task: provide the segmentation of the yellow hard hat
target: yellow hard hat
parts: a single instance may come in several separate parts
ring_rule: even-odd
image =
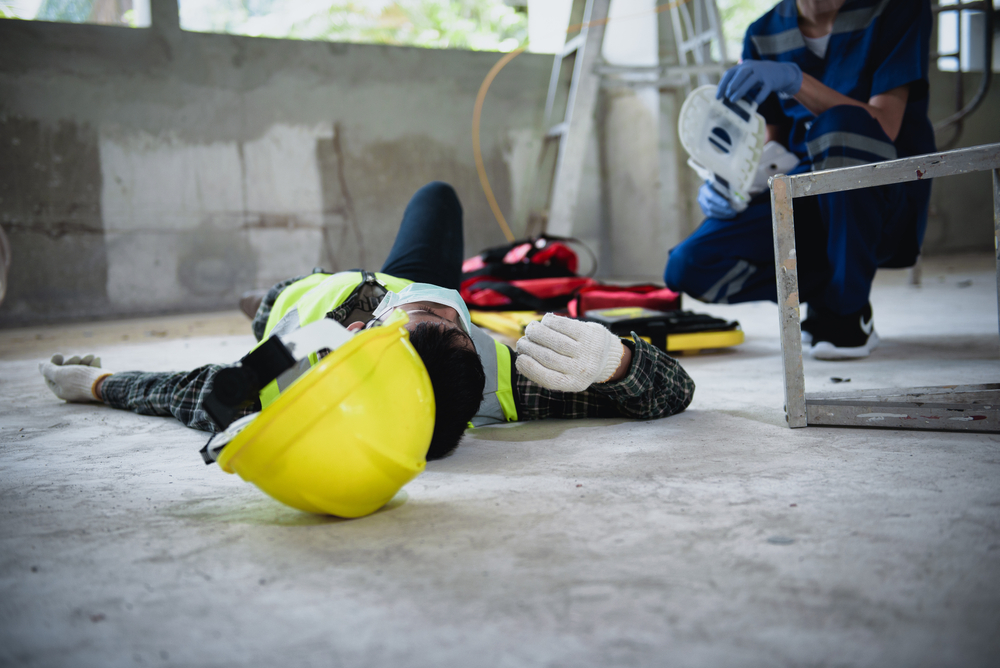
[[[433,389],[425,367],[410,342],[406,314],[400,311],[383,326],[362,331],[323,359],[285,390],[223,448],[217,462],[225,472],[236,473],[279,501],[303,511],[352,518],[370,514],[387,503],[399,489],[423,471],[434,426],[435,408]]]

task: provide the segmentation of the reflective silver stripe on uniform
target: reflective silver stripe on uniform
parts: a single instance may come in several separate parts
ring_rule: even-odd
[[[275,325],[273,329],[268,333],[268,337],[273,336],[281,336],[299,328],[300,326],[300,320],[297,307],[292,307]]]
[[[507,421],[499,400],[496,395],[499,386],[497,354],[495,340],[474,324],[470,334],[483,366],[486,381],[483,400],[476,415],[472,419],[472,424],[477,427],[491,424],[506,423]]]
[[[757,269],[744,260],[741,260],[703,295],[699,299],[702,301],[712,303],[727,303],[729,297],[739,292],[742,288],[745,282]],[[724,287],[726,288],[724,295],[720,298],[718,296]]]
[[[309,356],[307,355],[296,362],[294,366],[289,368],[276,378],[276,381],[279,392],[283,392],[296,380],[312,368]]]
[[[833,147],[848,148],[873,154],[885,160],[893,160],[898,158],[896,148],[893,144],[863,135],[846,131],[832,131],[808,142],[807,147],[810,157],[815,158]]]
[[[818,171],[869,164],[871,163],[862,159],[851,156],[834,155],[829,157],[818,163],[814,163],[812,167],[812,171]]]
[[[761,56],[771,56],[780,54],[794,49],[806,47],[801,31],[797,28],[769,35],[751,35],[751,39]]]
[[[879,17],[884,11],[891,0],[881,0],[878,4],[870,7],[838,13],[833,26],[832,33],[837,34],[867,29],[875,19]]]
[[[756,272],[757,268],[749,263],[746,272],[730,283],[727,289],[725,296],[721,298],[719,303],[729,303],[729,297],[736,295],[742,290],[747,279]]]
[[[806,45],[800,29],[796,27],[785,31],[768,35],[750,35],[751,39],[761,56],[775,56],[795,49],[802,48]],[[832,33],[838,34],[867,29],[875,19],[883,13],[890,0],[881,0],[877,5],[839,13],[835,20]],[[780,9],[779,15],[785,15]]]

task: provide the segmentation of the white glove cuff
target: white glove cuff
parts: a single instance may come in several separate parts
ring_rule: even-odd
[[[616,373],[624,355],[624,345],[618,337],[613,342],[607,355],[599,376],[602,380],[595,381],[601,383],[608,382],[612,376]]]
[[[70,402],[93,402],[98,401],[95,390],[98,383],[101,379],[111,375],[108,371],[98,368],[80,365],[72,365],[60,366],[49,362],[39,364],[40,370],[50,390],[60,399]]]

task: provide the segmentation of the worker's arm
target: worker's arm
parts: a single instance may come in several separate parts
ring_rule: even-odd
[[[862,107],[879,123],[890,140],[895,141],[900,131],[908,99],[909,85],[904,85],[871,97],[867,103],[856,100],[828,87],[809,74],[803,74],[801,88],[793,97],[816,116],[835,106],[846,105]]]
[[[173,416],[189,427],[214,433],[219,430],[204,408],[204,402],[212,388],[212,381],[223,365],[206,365],[190,371],[165,373],[133,371],[113,374],[106,378],[100,387],[101,399],[111,407],[128,410],[144,415]],[[261,410],[259,400],[243,412],[240,416]]]
[[[627,371],[620,379],[594,384],[582,392],[561,392],[548,389],[516,372],[517,403],[518,419],[523,420],[554,418],[561,419],[623,417],[639,419],[661,418],[681,412],[689,405],[693,397],[695,384],[678,362],[661,350],[636,337],[634,341],[624,341],[630,358]]]
[[[810,75],[803,73],[795,63],[760,60],[749,60],[739,64],[725,73],[718,87],[718,97],[725,97],[732,101],[737,101],[751,95],[759,106],[774,92],[792,96],[816,116],[835,106],[843,105],[858,106],[864,109],[879,122],[888,137],[894,142],[899,133],[908,98],[909,86],[904,85],[871,97],[867,103],[853,99],[830,88]]]

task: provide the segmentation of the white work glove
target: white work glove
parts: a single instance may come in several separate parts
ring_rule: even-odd
[[[591,384],[607,381],[617,370],[624,353],[624,347],[619,338],[600,324],[562,317],[549,313],[539,322],[533,322],[528,325],[522,338],[518,340],[516,347],[517,354],[516,367],[518,371],[533,381],[548,389],[569,392],[585,391]]]
[[[64,361],[62,354],[57,354],[52,357],[51,361],[39,363],[39,370],[50,390],[59,398],[69,402],[88,402],[99,401],[94,392],[97,382],[102,378],[113,374],[102,369],[100,358],[90,355],[84,357],[74,356]]]

